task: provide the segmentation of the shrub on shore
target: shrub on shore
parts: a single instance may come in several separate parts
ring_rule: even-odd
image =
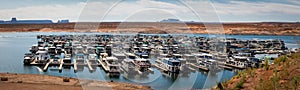
[[[269,63],[269,59],[265,59],[264,62],[264,66],[265,70],[269,70],[269,65],[270,67]]]
[[[70,78],[63,78],[63,82],[70,82]]]
[[[8,81],[8,77],[1,77],[1,81]]]
[[[274,62],[275,64],[280,65],[282,65],[280,64],[286,62],[288,58],[287,57],[286,55],[282,56],[281,56],[275,59]]]

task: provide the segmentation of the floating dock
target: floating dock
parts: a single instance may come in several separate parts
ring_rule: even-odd
[[[46,72],[51,62],[52,64],[53,60],[54,59],[50,59],[50,61],[46,63],[46,64],[43,69],[44,72]]]
[[[98,60],[98,62],[107,73],[109,70],[110,69],[106,67],[104,63],[105,62],[103,62],[100,60]]]
[[[235,65],[229,64],[225,64],[225,66],[227,66],[239,69],[245,69],[245,67],[240,67]]]
[[[234,70],[232,69],[234,68],[230,67],[223,65],[219,65],[219,67],[229,70]]]
[[[76,59],[73,64],[74,64],[74,70],[76,73],[78,69]]]
[[[88,67],[90,71],[93,71],[94,70],[91,65],[88,59],[87,62],[86,62]]]
[[[64,64],[63,59],[58,60],[60,61],[59,72],[62,72],[63,64]]]
[[[186,63],[188,64],[199,69],[199,70],[208,71],[210,70],[206,67],[200,66],[198,66],[192,63]]]
[[[152,65],[163,71],[164,72],[168,72],[168,70],[161,67],[157,64]]]

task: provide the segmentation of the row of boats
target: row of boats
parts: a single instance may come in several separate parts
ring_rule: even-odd
[[[242,69],[249,67],[258,67],[265,60],[255,55],[264,54],[264,58],[272,54],[276,57],[269,57],[271,58],[275,58],[281,55],[289,55],[292,51],[286,48],[284,42],[278,39],[270,40],[240,40],[233,38],[213,38],[179,35],[175,36],[167,35],[143,35],[139,34],[137,35],[38,35],[37,38],[38,41],[36,45],[32,45],[29,51],[31,53],[26,53],[23,61],[25,65],[38,65],[43,66],[46,71],[48,66],[70,67],[74,67],[74,70],[83,70],[83,67],[87,66],[92,71],[96,69],[96,67],[100,66],[111,76],[118,76],[122,73],[127,75],[144,74],[154,73],[153,67],[156,67],[164,72],[177,73],[189,70],[193,71],[198,70],[217,72],[223,69],[231,69],[235,68]]]

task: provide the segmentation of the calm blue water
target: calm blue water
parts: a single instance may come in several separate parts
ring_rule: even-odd
[[[186,75],[181,75],[177,76],[167,75],[162,75],[161,72],[154,68],[154,74],[151,74],[146,77],[137,76],[132,78],[125,78],[121,75],[120,78],[109,78],[101,68],[97,67],[96,71],[90,72],[85,66],[84,70],[76,73],[73,72],[73,68],[68,69],[64,69],[60,74],[56,67],[51,67],[47,72],[43,72],[40,67],[32,66],[23,66],[23,57],[24,53],[28,52],[28,51],[32,44],[37,44],[36,35],[42,34],[46,35],[53,34],[57,35],[58,34],[71,34],[69,33],[0,33],[0,58],[1,56],[0,63],[0,72],[22,73],[23,74],[40,74],[69,77],[89,79],[105,81],[109,81],[111,80],[123,82],[127,82],[145,85],[148,85],[155,89],[161,90],[170,89],[179,89],[196,88],[198,89],[205,88],[213,87],[218,80],[224,81],[228,80],[237,73],[234,71],[223,70],[223,71],[213,74],[205,72],[192,72]],[[231,38],[236,38],[245,40],[246,39],[264,39],[262,40],[271,39],[281,39],[285,42],[287,47],[292,48],[298,48],[299,46],[298,41],[299,43],[300,37],[298,36],[267,36],[245,35],[227,35],[224,37]],[[210,36],[203,34],[198,34],[195,36]]]

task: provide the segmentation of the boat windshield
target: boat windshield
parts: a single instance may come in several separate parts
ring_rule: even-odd
[[[207,56],[205,55],[201,56],[203,55],[197,57],[200,58],[211,59],[213,57],[211,56]]]
[[[149,61],[140,61],[139,64],[140,65],[144,66],[145,64],[146,66],[151,64],[150,63]]]
[[[89,58],[91,60],[95,60],[96,58],[96,56],[92,55],[90,55]]]
[[[114,60],[108,60],[108,63],[112,64],[116,64],[118,63]]]
[[[182,58],[182,56],[178,55],[176,56],[174,57],[176,58]]]
[[[128,56],[129,59],[135,59],[137,57],[133,56]]]
[[[180,65],[180,62],[172,62],[172,65],[176,66]]]

